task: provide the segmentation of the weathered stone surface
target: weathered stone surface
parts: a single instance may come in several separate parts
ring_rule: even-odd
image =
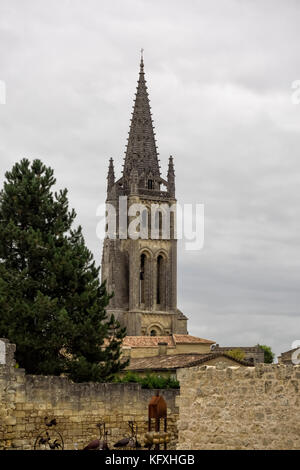
[[[128,420],[136,420],[138,424],[139,439],[143,442],[143,435],[147,431],[148,403],[156,391],[152,390],[144,390],[137,384],[128,384],[106,383],[100,384],[88,383],[76,384],[63,377],[49,377],[27,375],[22,371],[13,367],[14,361],[13,355],[15,347],[6,341],[6,363],[0,366],[0,404],[0,449],[16,449],[29,450],[33,448],[36,437],[45,428],[43,419],[47,416],[49,420],[56,418],[57,422],[57,429],[63,436],[66,449],[74,449],[75,441],[79,449],[95,438],[99,437],[97,423],[102,420],[106,421],[107,428],[111,431],[110,444],[129,434]],[[165,390],[161,392],[168,405],[169,414],[168,425],[173,438],[169,447],[174,449],[177,441],[177,425],[178,411],[175,400],[179,390]]]
[[[179,410],[178,428],[179,432],[177,449],[195,450],[200,449],[300,449],[300,408],[299,391],[300,379],[299,374],[300,366],[270,365],[259,364],[254,368],[227,368],[220,383],[220,370],[213,367],[197,367],[181,370],[177,373],[181,386],[181,391],[176,400]]]
[[[180,395],[178,390],[165,390],[161,392],[168,404],[168,428],[173,436],[169,448],[175,448],[179,429],[177,449],[300,449],[300,399],[299,394],[300,376],[300,366],[289,367],[284,365],[261,365],[254,368],[235,367],[219,370],[212,366],[200,366],[178,371],[181,388]],[[0,365],[0,449],[32,449],[36,438],[40,431],[44,429],[44,417],[56,418],[58,423],[57,428],[64,437],[66,449],[73,449],[76,441],[79,449],[99,435],[96,425],[100,420],[104,420],[111,432],[111,443],[128,434],[127,420],[135,419],[138,424],[140,437],[147,431],[147,406],[154,390],[142,390],[138,384],[76,384],[63,377],[53,377],[31,376],[13,367],[14,360],[13,356],[14,346],[6,342],[7,361],[5,365]]]

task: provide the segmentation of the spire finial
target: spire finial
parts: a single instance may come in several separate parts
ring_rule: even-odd
[[[142,47],[140,53],[141,51],[141,57],[140,66],[141,70],[143,69],[144,65],[143,59],[144,57],[143,58],[144,50]]]

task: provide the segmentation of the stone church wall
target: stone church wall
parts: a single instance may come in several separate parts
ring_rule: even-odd
[[[214,366],[199,366],[177,371],[181,386],[180,395],[178,390],[165,390],[161,391],[168,404],[168,423],[172,436],[171,448],[191,450],[202,449],[300,449],[300,366],[270,365],[260,364],[253,367],[227,367],[221,364]],[[147,406],[155,390],[142,390],[138,384],[76,384],[63,377],[50,377],[27,375],[23,369],[15,368],[14,356],[15,346],[6,342],[5,352],[0,347],[0,449],[32,449],[36,437],[42,429],[45,415],[49,419],[56,418],[58,423],[57,429],[62,433],[67,449],[73,449],[75,443],[81,448],[91,440],[98,437],[96,425],[100,420],[104,420],[112,434],[108,439],[111,444],[128,434],[128,421],[135,419],[138,425],[140,437],[147,429]]]
[[[40,431],[44,429],[44,417],[57,420],[57,429],[63,436],[66,449],[74,449],[75,442],[80,449],[93,439],[99,437],[96,425],[100,420],[104,420],[111,433],[108,442],[112,444],[121,438],[129,435],[128,420],[135,420],[138,425],[138,433],[141,438],[147,429],[148,403],[156,391],[143,389],[137,384],[101,384],[88,383],[76,384],[64,377],[39,376],[27,375],[23,369],[15,368],[14,354],[15,346],[6,342],[5,354],[0,353],[0,449],[23,449],[32,450],[35,439]],[[178,390],[164,390],[160,392],[164,397],[168,406],[168,425],[172,435],[172,441],[169,447],[174,449],[177,439],[177,430],[176,423],[178,416],[175,400]]]
[[[294,366],[258,364],[254,367],[236,367],[200,366],[178,371],[178,377],[181,386],[180,395],[176,400],[179,407],[179,415],[178,428],[179,432],[177,449],[195,450],[200,449],[300,449],[300,366]]]

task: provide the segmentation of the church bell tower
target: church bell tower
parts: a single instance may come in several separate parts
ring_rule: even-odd
[[[161,176],[152,117],[145,77],[143,55],[140,64],[139,77],[121,179],[115,179],[113,162],[110,158],[107,182],[107,204],[114,208],[116,216],[114,236],[108,233],[103,243],[102,266],[102,281],[106,280],[107,290],[115,293],[106,311],[113,314],[127,330],[127,335],[134,336],[146,335],[159,336],[175,334],[187,334],[187,319],[177,307],[177,241],[175,237],[176,210],[175,187],[175,176],[173,158],[169,158],[167,180]],[[137,236],[131,236],[131,227],[137,227]],[[133,208],[139,209],[135,215]]]

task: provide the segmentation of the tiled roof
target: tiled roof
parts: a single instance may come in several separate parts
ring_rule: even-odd
[[[221,353],[197,354],[189,354],[167,355],[163,355],[151,357],[139,358],[134,358],[130,359],[130,363],[126,369],[139,371],[144,370],[164,371],[169,370],[175,370],[179,368],[190,367],[202,364],[213,359],[217,357],[226,357],[235,362],[242,365],[247,366],[252,366],[252,364],[246,361],[242,361],[235,359],[228,355],[220,352]]]
[[[197,337],[189,335],[181,334],[174,334],[173,336],[176,344],[194,344],[198,343],[205,344],[215,344],[215,341],[210,340]]]
[[[136,347],[157,347],[159,342],[165,342],[170,347],[175,347],[175,344],[173,340],[172,336],[126,336],[123,341],[123,346]]]
[[[196,337],[194,336],[181,334],[173,334],[175,335],[163,336],[126,336],[123,341],[123,346],[128,347],[157,347],[159,343],[163,342],[167,343],[168,347],[174,347],[178,344],[214,344],[214,341]]]

